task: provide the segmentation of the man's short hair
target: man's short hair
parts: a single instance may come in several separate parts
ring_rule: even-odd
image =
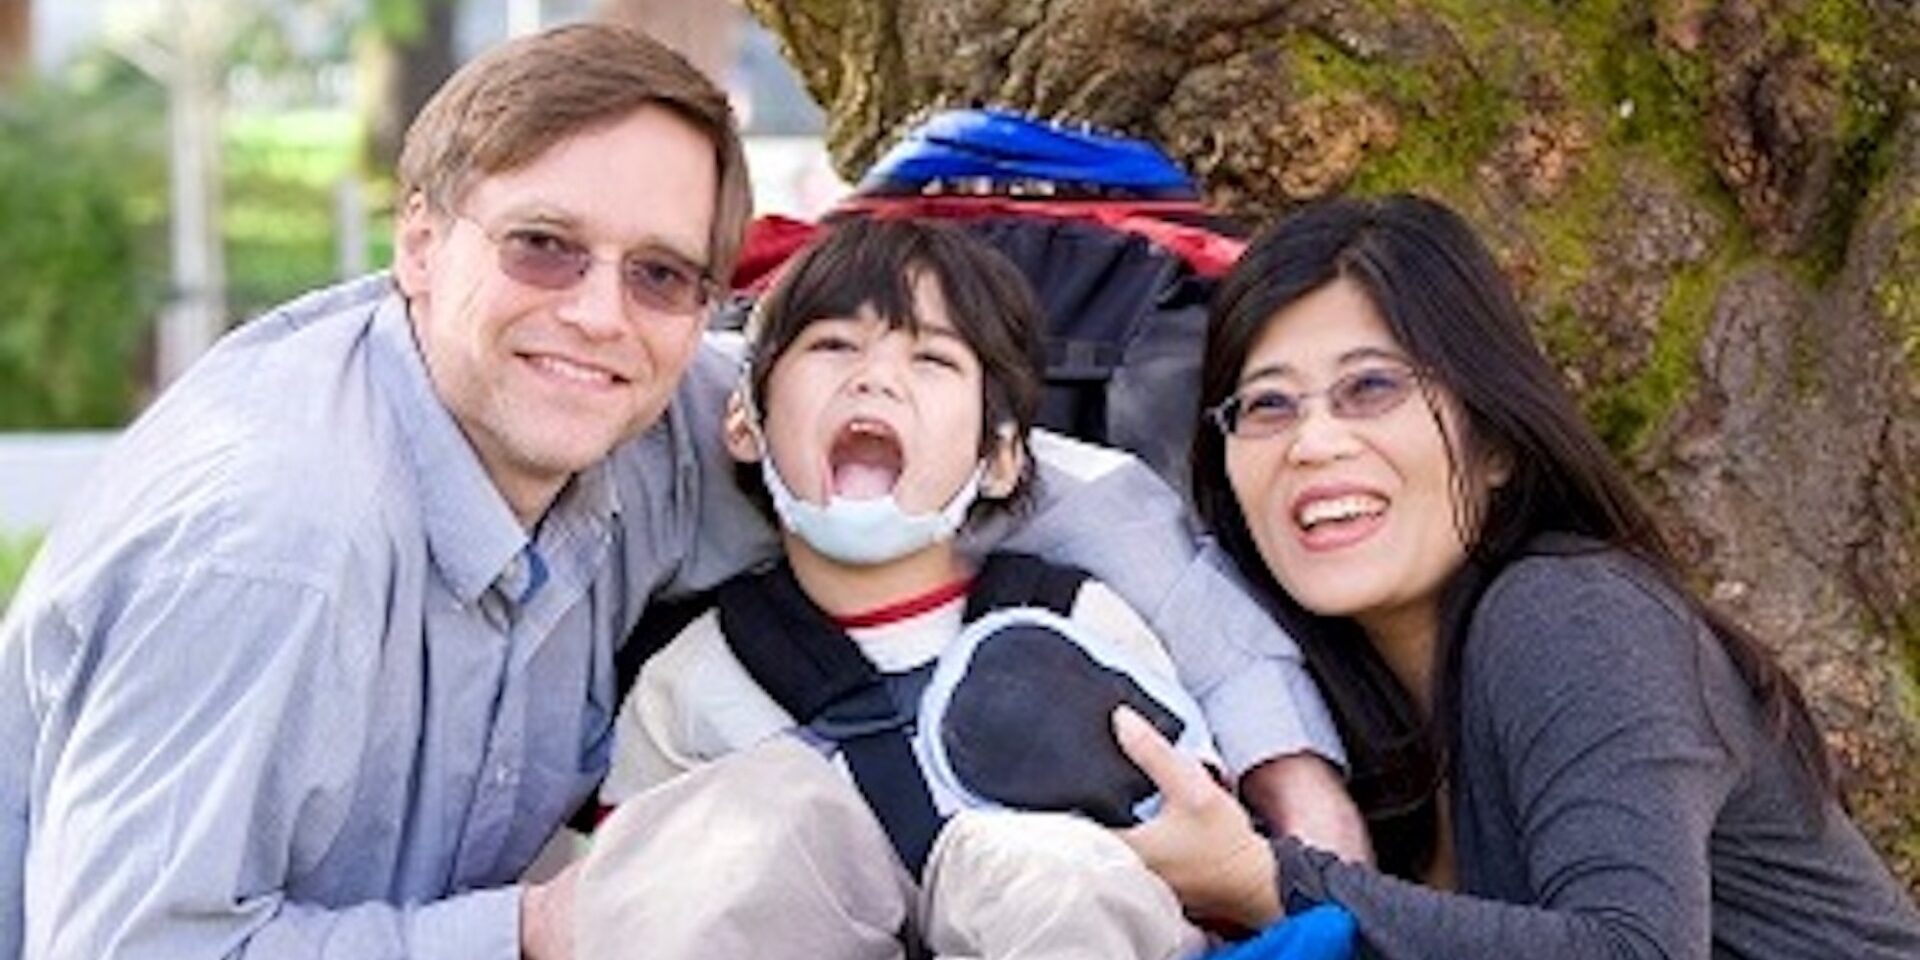
[[[725,285],[731,275],[750,210],[750,186],[735,121],[725,95],[681,56],[637,29],[597,22],[570,24],[509,41],[472,60],[452,76],[426,104],[407,132],[397,171],[402,198],[420,193],[434,210],[449,213],[478,178],[519,169],[560,141],[596,126],[616,121],[647,105],[667,109],[704,134],[712,142],[719,184],[709,242],[709,273]],[[632,176],[647,177],[647,170],[635,169]]]

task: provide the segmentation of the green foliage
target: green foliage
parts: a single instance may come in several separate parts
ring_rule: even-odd
[[[224,59],[230,64],[281,77],[313,73],[322,65],[342,62],[351,56],[352,36],[366,19],[365,0],[227,0],[220,12],[230,26]]]
[[[432,5],[452,3],[456,0],[368,0],[368,27],[375,33],[397,44],[403,45],[419,38],[426,29],[429,9]]]
[[[334,281],[337,271],[334,192],[340,179],[352,173],[358,134],[354,117],[347,110],[303,110],[230,116],[225,128],[225,192],[222,228],[228,259],[229,314],[239,317],[252,316],[302,292]]]
[[[0,106],[0,290],[6,291],[7,309],[0,317],[0,428],[112,427],[125,421],[136,398],[135,361],[143,345],[153,307],[160,301],[157,268],[163,255],[158,218],[164,197],[163,118],[158,89],[109,62],[92,62],[59,85],[38,85]]]
[[[396,41],[403,42],[418,36],[424,28],[426,19],[423,0],[369,0],[369,19],[373,29],[377,32]]]
[[[40,544],[42,537],[38,533],[16,536],[0,531],[0,613],[3,613],[11,598],[21,582],[30,563]]]

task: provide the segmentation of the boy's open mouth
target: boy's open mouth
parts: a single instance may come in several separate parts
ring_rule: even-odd
[[[843,426],[835,438],[829,453],[833,495],[849,499],[871,499],[884,496],[892,491],[902,471],[903,456],[900,444],[891,427],[876,420],[856,419]]]

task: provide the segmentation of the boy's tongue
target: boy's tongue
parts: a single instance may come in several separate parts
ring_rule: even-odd
[[[842,498],[859,500],[880,498],[891,492],[897,476],[893,470],[873,464],[849,463],[836,466],[834,473],[834,493]]]
[[[842,498],[858,500],[879,498],[891,492],[899,476],[901,459],[898,447],[888,438],[868,433],[850,433],[835,444],[831,456],[833,493]]]

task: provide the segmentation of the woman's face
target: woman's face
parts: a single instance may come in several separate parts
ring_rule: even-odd
[[[1454,469],[1447,436],[1459,436],[1459,414],[1451,394],[1418,379],[1413,366],[1362,287],[1343,277],[1290,304],[1270,318],[1243,366],[1238,383],[1242,428],[1225,441],[1227,475],[1263,560],[1279,582],[1303,607],[1319,615],[1353,617],[1374,637],[1408,636],[1432,640],[1441,586],[1463,562],[1466,548],[1456,521]],[[1244,436],[1263,426],[1277,431],[1267,436]]]

